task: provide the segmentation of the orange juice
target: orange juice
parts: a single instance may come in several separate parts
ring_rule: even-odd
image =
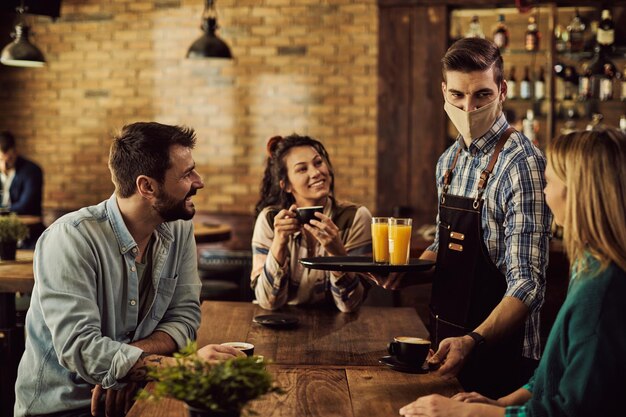
[[[388,225],[387,218],[378,218],[376,217],[372,219],[371,229],[373,252],[373,261],[376,263],[389,263],[388,232]]]
[[[397,219],[391,218],[388,228],[389,242],[389,257],[391,265],[403,265],[408,263],[410,250],[411,230],[412,232],[411,219]]]

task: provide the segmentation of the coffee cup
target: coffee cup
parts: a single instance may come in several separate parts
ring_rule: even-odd
[[[408,364],[421,367],[424,363],[427,357],[431,344],[429,340],[423,339],[418,337],[400,336],[393,339],[395,340],[388,345],[388,351],[390,355],[395,356],[398,361]]]
[[[312,206],[308,207],[300,207],[296,208],[296,217],[300,224],[308,224],[312,220],[319,220],[315,215],[316,211],[317,212],[323,213],[323,206]]]
[[[221,343],[222,346],[228,346],[236,349],[241,351],[247,355],[245,356],[252,356],[254,353],[254,345],[246,342],[224,342],[226,343]]]

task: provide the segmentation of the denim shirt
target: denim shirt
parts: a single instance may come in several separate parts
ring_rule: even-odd
[[[142,350],[128,344],[134,341],[144,339],[157,330],[169,334],[180,348],[186,344],[187,339],[195,339],[200,319],[199,295],[200,285],[197,269],[197,258],[192,222],[180,220],[159,225],[154,233],[152,278],[154,297],[143,320],[139,322],[139,279],[135,262],[138,249],[121,216],[115,195],[101,203],[63,216],[47,229],[37,243],[34,261],[35,283],[26,322],[27,335],[25,352],[20,362],[16,386],[15,416],[46,414],[91,406],[91,390],[96,383],[107,389],[120,389],[125,385],[120,382],[140,357]]]

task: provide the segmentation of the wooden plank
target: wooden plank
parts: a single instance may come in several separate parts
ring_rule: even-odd
[[[396,335],[427,337],[428,333],[414,309],[406,308],[363,307],[355,313],[345,314],[332,309],[317,307],[286,307],[279,311],[297,316],[300,321],[297,327],[288,329],[275,329],[266,327],[252,322],[255,315],[272,313],[251,303],[210,301],[203,303],[201,324],[198,336],[198,345],[203,346],[209,343],[220,343],[228,341],[245,341],[255,345],[255,354],[261,355],[277,364],[296,365],[316,365],[349,366],[378,365],[378,359],[385,354],[387,345]]]
[[[457,381],[446,381],[432,374],[406,374],[382,368],[367,368],[365,369],[347,369],[346,373],[351,396],[354,415],[359,416],[389,416],[398,415],[398,409],[421,396],[436,393],[449,397],[462,390]]]

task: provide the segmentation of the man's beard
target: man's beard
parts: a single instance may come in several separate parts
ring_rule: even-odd
[[[169,195],[165,192],[161,191],[153,207],[165,222],[173,221],[181,219],[184,220],[191,220],[195,214],[195,207],[188,208],[186,205],[186,200],[187,198],[196,194],[197,190],[198,189],[192,188],[186,196],[181,200],[177,200]]]

